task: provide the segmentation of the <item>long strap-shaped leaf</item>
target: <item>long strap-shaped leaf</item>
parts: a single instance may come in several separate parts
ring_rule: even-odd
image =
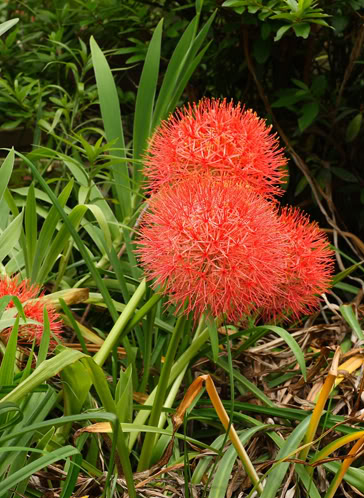
[[[170,112],[172,112],[187,83],[186,75],[192,75],[191,66],[195,63],[195,58],[205,39],[209,29],[215,17],[216,11],[210,17],[197,36],[195,36],[199,16],[195,16],[183,34],[173,53],[167,68],[158,97],[153,117],[152,130],[159,124],[161,120],[166,118]],[[183,87],[180,84],[182,78],[184,82]]]
[[[57,461],[79,453],[77,449],[71,446],[65,446],[43,456],[21,469],[9,476],[0,483],[0,497],[4,496],[8,496],[7,492],[17,484],[33,474],[39,470]]]
[[[93,37],[91,37],[90,44],[92,57],[99,97],[101,112],[104,124],[107,139],[109,142],[114,141],[115,145],[114,155],[119,157],[125,159],[126,153],[120,109],[120,105],[116,87],[111,70],[103,53]],[[130,215],[131,205],[131,195],[127,164],[124,162],[117,164],[112,164],[111,168],[114,180],[114,185],[122,217],[124,218]]]
[[[151,132],[153,112],[156,89],[159,71],[161,43],[163,20],[161,20],[154,31],[153,36],[149,45],[141,76],[136,99],[133,136],[133,156],[135,160],[141,158],[146,146],[147,140]],[[140,168],[135,162],[134,167],[134,186],[138,187],[140,179]]]
[[[275,466],[269,475],[264,487],[264,491],[260,498],[275,498],[278,490],[284,479],[289,467],[289,462],[281,462]],[[275,460],[281,460],[289,455],[297,448],[298,448],[308,428],[310,417],[307,417],[297,426],[282,446]]]

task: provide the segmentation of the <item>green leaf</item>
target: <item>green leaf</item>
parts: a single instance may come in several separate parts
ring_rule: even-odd
[[[255,384],[251,382],[236,369],[233,369],[233,375],[235,380],[239,383],[246,389],[251,392],[254,396],[262,401],[265,406],[275,407],[274,403],[258,388]],[[229,373],[230,367],[227,361],[219,356],[217,364],[221,367],[227,372]]]
[[[133,394],[132,371],[132,366],[133,365],[129,364],[125,372],[121,371],[120,373],[119,380],[117,384],[115,397],[116,401],[116,405],[118,417],[121,423],[131,423],[132,419],[133,409]]]
[[[285,0],[286,2],[289,6],[293,12],[297,12],[299,8],[298,2],[295,0]]]
[[[59,256],[62,252],[71,236],[67,226],[63,225],[49,247],[46,254],[42,265],[38,274],[38,280],[41,282],[45,281],[49,273],[50,272]],[[80,222],[84,216],[87,211],[87,207],[83,205],[78,205],[73,208],[68,217],[69,221],[76,230]]]
[[[343,479],[351,485],[356,488],[362,493],[364,493],[364,472],[363,468],[357,468],[350,466],[345,474]],[[332,463],[323,464],[325,468],[336,475],[340,469],[340,464],[337,462],[330,462]]]
[[[9,338],[6,348],[5,353],[2,359],[0,367],[0,386],[13,384],[14,374],[14,370],[16,363],[16,356],[18,335],[19,323],[19,317],[17,317]]]
[[[299,118],[298,122],[300,131],[302,132],[309,126],[310,126],[317,116],[319,112],[320,107],[318,102],[309,102],[305,104],[304,104],[302,108],[302,113],[303,113],[302,117]]]
[[[177,82],[181,74],[185,62],[186,56],[191,47],[198,20],[195,16],[182,35],[172,55],[166,70],[156,103],[152,125],[152,130],[158,125],[160,121],[166,117],[168,106]]]
[[[218,333],[216,321],[210,314],[207,314],[206,319],[206,324],[208,328],[212,352],[213,360],[216,364],[218,358],[219,346]]]
[[[22,231],[23,213],[20,213],[10,224],[3,232],[0,236],[0,262],[4,261],[4,258],[10,255],[13,248],[19,241]]]
[[[67,475],[66,479],[65,479],[60,498],[72,498],[74,495],[74,491],[77,485],[77,479],[81,470],[81,466],[83,459],[81,454],[74,456],[70,462],[69,466],[66,465],[64,469]],[[76,443],[79,444],[79,442]]]
[[[122,123],[120,112],[120,105],[116,87],[111,70],[103,53],[92,36],[90,42],[91,52],[99,97],[101,112],[104,124],[106,136],[109,142],[114,141],[115,147],[113,154],[123,159],[126,157],[126,151]],[[116,164],[111,167],[114,179],[114,184],[120,209],[123,217],[128,216],[131,210],[131,197],[130,184],[127,164],[123,162]]]
[[[112,397],[110,391],[109,386],[102,368],[90,357],[83,355],[82,363],[86,368],[97,392],[100,398],[102,404],[106,411],[113,413],[117,417],[117,410],[115,402]],[[122,467],[125,478],[127,483],[129,494],[131,498],[136,498],[136,493],[134,483],[133,476],[126,439],[119,421],[117,418],[118,423],[117,426],[119,430],[116,434],[115,431],[113,439],[117,449]]]
[[[336,286],[339,282],[348,276],[354,271],[361,265],[361,261],[360,263],[356,263],[342,271],[335,275],[332,280],[332,286]]]
[[[356,183],[358,180],[356,176],[349,171],[343,168],[333,166],[330,169],[334,175],[345,181],[350,182]]]
[[[58,373],[65,367],[85,356],[84,354],[78,351],[67,348],[57,355],[48,360],[43,361],[28,378],[22,382],[12,391],[3,398],[2,398],[1,403],[8,401],[15,403],[21,401],[26,394],[30,393],[33,389]]]
[[[15,18],[4,22],[0,24],[0,36],[10,29],[16,24],[18,23],[19,19],[20,18]]]
[[[292,24],[294,25],[292,26],[295,32],[296,36],[301,37],[305,39],[307,39],[310,33],[311,26],[307,23],[300,23],[296,24]]]
[[[41,228],[36,246],[34,258],[32,262],[31,282],[39,282],[39,272],[54,235],[60,216],[56,207],[52,206]],[[63,209],[72,191],[73,185],[73,181],[70,181],[59,195],[58,200],[60,207]]]
[[[34,474],[45,467],[57,461],[80,453],[77,449],[71,446],[65,446],[54,451],[46,454],[27,465],[23,468],[12,474],[7,477],[0,482],[0,497],[7,495],[8,491],[13,488],[17,484],[26,478]]]
[[[358,113],[350,122],[347,128],[345,140],[349,143],[355,140],[359,133],[361,128],[362,120],[363,116],[362,113]]]
[[[351,305],[341,305],[340,307],[340,311],[343,317],[350,326],[357,336],[360,341],[364,341],[364,334],[356,316]]]
[[[43,330],[41,342],[39,349],[37,360],[37,366],[39,366],[42,362],[46,360],[49,349],[49,346],[51,334],[49,318],[47,308],[47,306],[43,306]]]
[[[12,148],[3,162],[0,169],[0,202],[3,198],[4,192],[7,187],[13,170],[14,162],[14,149]]]
[[[290,25],[285,25],[278,29],[278,30],[274,39],[275,42],[279,41],[283,36],[292,26]]]
[[[221,6],[224,7],[229,7],[233,8],[234,7],[238,7],[245,6],[246,4],[246,0],[225,0]]]
[[[210,17],[196,37],[195,33],[197,29],[198,15],[193,19],[184,32],[175,49],[169,62],[157,100],[153,117],[152,130],[159,124],[161,120],[166,118],[170,112],[172,112],[185,87],[188,80],[196,66],[195,61],[197,53],[206,37],[210,27],[215,17],[216,11]],[[183,79],[183,84],[180,83]]]
[[[265,325],[263,326],[255,327],[255,330],[262,330],[266,329],[279,335],[287,344],[295,356],[297,360],[297,362],[300,367],[303,376],[305,380],[307,375],[304,354],[300,347],[296,341],[289,332],[280,327],[272,325]]]
[[[274,465],[273,469],[270,473],[264,486],[264,490],[260,498],[276,498],[278,489],[279,489],[285,477],[290,465],[290,462],[283,462]],[[307,430],[311,417],[308,416],[296,427],[281,447],[276,459],[277,460],[281,460],[289,455],[297,448],[298,448]]]
[[[26,200],[25,217],[25,230],[26,252],[26,260],[27,276],[30,277],[36,250],[36,245],[38,236],[36,204],[34,184],[32,183],[29,188],[28,193]]]
[[[226,495],[229,482],[233,471],[233,467],[238,455],[233,445],[232,445],[224,452],[223,456],[219,462],[210,489],[209,498],[220,498]],[[247,429],[238,433],[241,442],[244,446],[254,434],[269,427],[267,423],[259,426]]]
[[[161,20],[155,29],[149,45],[139,84],[136,100],[134,119],[133,142],[133,155],[134,159],[138,159],[142,157],[147,145],[147,140],[151,132],[154,103],[159,70],[161,43],[163,20]],[[134,163],[134,185],[138,186],[140,181],[140,174],[138,164]]]

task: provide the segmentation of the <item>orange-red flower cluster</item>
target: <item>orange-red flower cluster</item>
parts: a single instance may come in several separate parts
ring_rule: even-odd
[[[185,305],[185,312],[192,312],[197,316],[206,311],[216,316],[223,314],[230,320],[237,321],[244,315],[259,312],[266,318],[298,316],[316,309],[319,304],[320,295],[329,289],[333,267],[332,252],[325,234],[298,209],[288,208],[280,210],[275,196],[281,192],[280,185],[284,180],[286,160],[276,138],[262,120],[253,113],[225,101],[204,99],[199,103],[179,111],[157,129],[150,143],[145,171],[151,193],[148,212],[144,218],[138,252],[147,275],[179,310]]]
[[[188,177],[189,173],[197,173],[204,174],[208,172],[221,179],[228,178],[245,186],[266,197],[271,198],[282,192],[278,185],[284,182],[285,172],[284,167],[287,162],[276,136],[270,133],[272,127],[267,127],[264,120],[258,118],[254,111],[241,109],[240,105],[234,106],[232,102],[205,99],[198,103],[180,110],[158,128],[151,140],[149,148],[149,155],[146,161],[145,173],[148,178],[148,186],[154,191],[158,190],[162,185],[175,183]]]
[[[47,310],[51,332],[55,337],[60,337],[62,330],[62,326],[60,316],[49,302],[46,303],[40,299],[43,295],[43,293],[38,285],[31,284],[29,280],[21,280],[17,275],[11,278],[7,276],[0,276],[0,298],[9,295],[17,297],[22,304],[24,313],[26,318],[40,323],[38,324],[23,324],[19,326],[19,342],[30,343],[34,340],[37,345],[40,344],[43,334],[43,312],[45,305]],[[6,308],[13,308],[15,304],[11,300]],[[11,328],[0,333],[7,335],[11,332]],[[51,338],[51,344],[55,345],[56,341]]]

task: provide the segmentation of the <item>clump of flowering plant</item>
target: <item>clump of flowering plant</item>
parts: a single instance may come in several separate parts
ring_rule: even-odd
[[[207,172],[221,178],[228,178],[245,186],[266,197],[271,198],[282,192],[279,186],[284,181],[286,160],[280,147],[277,137],[271,133],[271,128],[253,112],[225,100],[215,100],[203,99],[197,104],[183,108],[161,124],[152,137],[149,147],[146,161],[145,174],[148,179],[148,187],[155,192],[163,185],[171,184],[184,179],[190,173],[204,174]]]
[[[38,346],[41,342],[43,331],[43,313],[45,305],[47,310],[51,333],[56,337],[60,338],[62,331],[62,325],[60,317],[51,303],[46,303],[40,299],[44,294],[39,285],[31,284],[28,279],[23,280],[17,275],[13,277],[3,276],[0,277],[0,298],[9,295],[17,297],[22,304],[24,313],[26,318],[39,322],[39,324],[29,323],[19,325],[19,342],[26,343],[32,343],[33,339]],[[8,329],[1,332],[5,337],[12,331]],[[6,308],[13,308],[14,304],[11,300]],[[51,339],[51,344],[55,345],[55,341]]]
[[[141,234],[139,253],[141,262],[150,278],[155,279],[154,286],[160,286],[169,297],[170,302],[176,304],[179,310],[187,299],[186,312],[193,311],[196,316],[209,310],[215,317],[223,313],[231,320],[237,320],[244,314],[250,313],[268,305],[270,295],[281,292],[282,275],[286,269],[285,255],[289,246],[287,238],[282,230],[276,210],[273,205],[253,192],[229,181],[217,181],[214,177],[191,175],[188,179],[171,186],[166,186],[150,199],[150,211],[145,216]]]
[[[326,235],[299,210],[285,207],[279,215],[275,196],[281,192],[279,185],[283,182],[286,160],[275,136],[270,133],[271,129],[253,113],[225,101],[203,99],[199,104],[186,107],[164,122],[152,137],[147,155],[145,172],[151,192],[149,212],[145,215],[138,250],[142,264],[147,274],[177,308],[199,315],[206,311],[215,316],[223,315],[235,322],[247,314],[258,313],[265,318],[296,317],[303,313],[311,312],[318,307],[320,299],[318,295],[328,291],[333,267],[332,254]]]

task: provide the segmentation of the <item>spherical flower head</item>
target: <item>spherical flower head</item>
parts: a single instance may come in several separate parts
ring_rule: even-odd
[[[140,235],[138,251],[142,265],[149,279],[154,279],[154,286],[169,296],[169,302],[175,304],[179,312],[186,302],[185,312],[193,312],[196,318],[206,311],[215,316],[225,314],[228,319],[234,322],[268,304],[271,294],[278,291],[285,265],[285,254],[288,245],[286,236],[282,232],[275,207],[261,196],[230,181],[217,180],[209,176],[190,175],[189,179],[172,186],[167,185],[151,197],[149,211],[145,216]]]
[[[0,276],[0,298],[9,295],[16,296],[22,304],[24,313],[27,319],[31,319],[40,323],[40,325],[34,324],[23,324],[19,326],[19,342],[26,343],[30,343],[34,340],[37,345],[40,345],[43,333],[43,314],[44,306],[46,306],[50,325],[50,329],[54,336],[60,338],[62,331],[62,326],[60,316],[56,311],[52,304],[39,299],[44,295],[39,286],[34,284],[32,285],[28,279],[22,280],[17,275],[11,278],[7,276]],[[11,300],[6,308],[13,308],[15,304]],[[9,335],[12,331],[10,329],[1,332],[5,335]],[[56,345],[56,341],[51,337],[50,345]]]
[[[286,233],[289,246],[287,253],[287,266],[282,291],[276,295],[272,297],[270,305],[266,308],[265,316],[291,318],[298,318],[303,314],[310,314],[319,307],[320,295],[328,291],[331,286],[332,275],[334,268],[333,252],[329,246],[329,242],[325,233],[321,230],[316,222],[311,222],[309,217],[296,208],[289,207],[281,209],[280,220],[282,227],[282,232]]]
[[[148,179],[147,185],[154,193],[163,185],[182,180],[191,172],[202,174],[208,172],[218,177],[228,178],[243,185],[268,198],[272,198],[283,192],[278,185],[284,182],[286,160],[281,149],[277,137],[271,133],[271,128],[253,112],[225,100],[214,100],[204,99],[197,104],[190,105],[178,111],[158,128],[151,139],[145,164],[145,174]]]

